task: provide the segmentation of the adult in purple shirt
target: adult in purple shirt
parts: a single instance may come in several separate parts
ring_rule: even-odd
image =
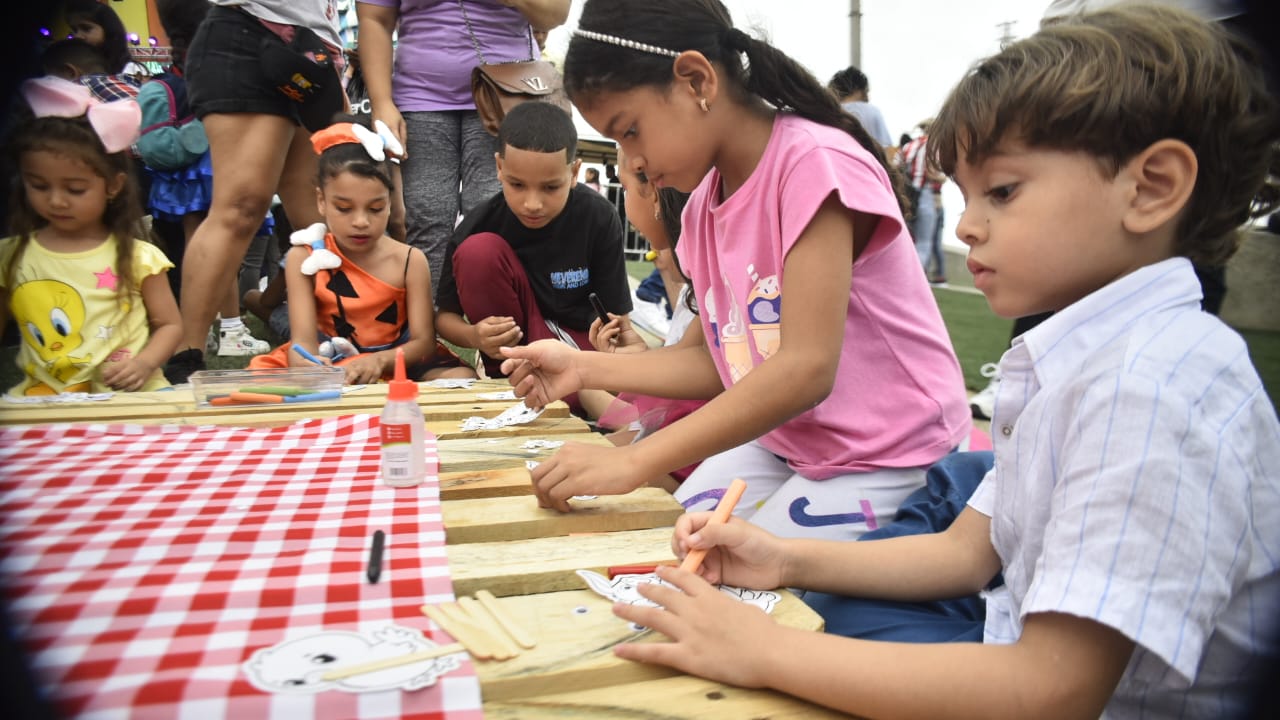
[[[358,0],[357,11],[360,27],[360,57],[373,118],[383,120],[404,144],[407,154],[400,167],[407,241],[425,252],[430,266],[434,301],[446,248],[460,211],[463,215],[500,191],[494,160],[498,140],[484,129],[475,110],[470,83],[472,69],[482,61],[492,63],[533,59],[541,55],[532,35],[561,25],[567,17],[570,0]],[[398,30],[393,67],[392,34]]]

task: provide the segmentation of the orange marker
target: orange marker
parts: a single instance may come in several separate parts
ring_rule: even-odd
[[[747,486],[746,482],[739,478],[735,478],[732,482],[715,509],[708,525],[726,523],[741,497]],[[703,549],[694,549],[687,554],[680,567],[684,570],[696,573],[709,550]]]
[[[264,392],[233,392],[228,396],[232,402],[284,402],[284,395],[270,395]]]

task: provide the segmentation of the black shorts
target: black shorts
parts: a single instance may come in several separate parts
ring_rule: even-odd
[[[281,89],[281,64],[264,59],[264,53],[280,53],[289,47],[278,36],[251,15],[233,8],[216,6],[211,8],[194,37],[188,51],[185,68],[190,104],[198,118],[214,113],[260,113],[286,117],[313,130],[327,125],[330,117],[344,108],[339,71],[331,67],[321,72],[326,92],[301,100],[290,99]]]

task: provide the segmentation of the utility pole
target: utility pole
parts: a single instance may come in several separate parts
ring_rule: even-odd
[[[861,67],[861,4],[860,0],[851,0],[849,17],[850,19],[850,64],[856,66]]]
[[[1016,24],[1015,21],[1004,21],[1004,22],[997,23],[996,27],[1001,28],[1001,34],[999,38],[999,46],[1002,48],[1012,43],[1015,38],[1012,32],[1012,27]]]

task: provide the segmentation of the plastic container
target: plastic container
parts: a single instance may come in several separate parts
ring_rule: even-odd
[[[195,402],[201,407],[232,405],[245,405],[340,400],[346,372],[339,367],[315,366],[234,370],[204,370],[193,373],[189,378]]]
[[[424,417],[417,402],[419,387],[417,383],[406,378],[403,350],[397,348],[394,379],[389,382],[388,398],[380,417],[381,451],[381,475],[385,484],[392,487],[413,487],[423,482],[426,473],[425,452],[425,430]]]

